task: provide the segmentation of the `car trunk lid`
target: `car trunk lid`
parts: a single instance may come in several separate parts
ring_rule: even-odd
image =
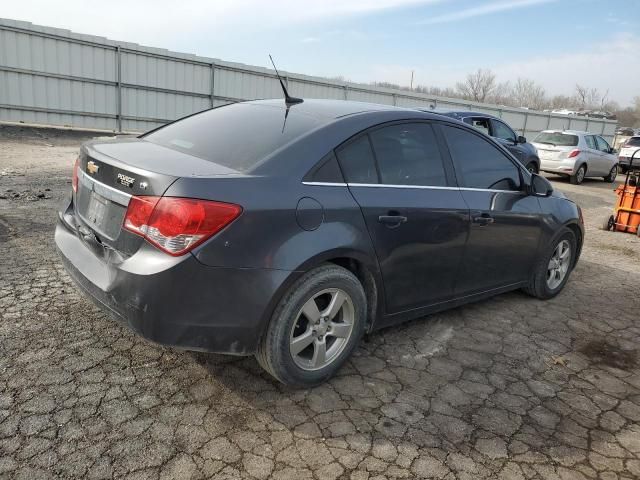
[[[76,222],[81,233],[105,248],[119,252],[127,256],[131,255],[139,249],[143,239],[122,229],[125,214],[132,196],[162,196],[171,184],[182,176],[205,176],[228,175],[236,171],[205,160],[139,139],[121,139],[114,141],[91,141],[82,146],[77,172],[78,182],[74,199]]]

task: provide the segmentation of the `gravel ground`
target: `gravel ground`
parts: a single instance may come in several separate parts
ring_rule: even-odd
[[[0,290],[0,478],[175,478],[380,479],[384,478],[613,480],[640,478],[640,296],[640,241],[635,235],[598,231],[597,227],[615,202],[611,186],[595,179],[577,187],[554,177],[554,184],[583,206],[588,232],[582,258],[561,296],[544,303],[517,292],[375,333],[366,340],[336,378],[313,390],[294,390],[279,385],[261,371],[254,359],[195,354],[156,346],[138,338],[80,296],[64,272],[53,248],[55,210],[69,190],[71,165],[84,134],[0,126]]]

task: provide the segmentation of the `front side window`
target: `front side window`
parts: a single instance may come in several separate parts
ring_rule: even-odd
[[[516,165],[493,144],[481,137],[463,129],[449,126],[443,126],[443,131],[453,159],[457,174],[460,187],[485,189],[519,191],[521,187],[520,171]]]
[[[586,137],[585,135],[585,140],[588,147],[588,148],[596,150],[597,148],[595,140],[595,137],[591,135],[587,135]]]
[[[337,149],[336,153],[347,182],[352,183],[377,184],[378,178],[375,163],[368,136],[362,135]]]
[[[633,137],[628,140],[627,141],[624,146],[627,147],[639,147],[640,145],[640,137]]]
[[[500,121],[492,120],[493,130],[494,135],[493,136],[501,139],[510,141],[515,142],[516,140],[516,136],[512,129]]]
[[[447,182],[440,150],[433,129],[429,124],[417,123],[409,123],[395,125],[373,130],[370,135],[381,178],[382,184],[433,186],[446,186]]]
[[[596,136],[597,147],[599,151],[607,153],[609,152],[610,148],[609,144],[601,137],[600,136]]]

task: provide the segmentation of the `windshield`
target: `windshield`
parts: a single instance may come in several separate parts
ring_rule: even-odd
[[[640,146],[640,137],[632,137],[625,143],[625,147],[636,147]]]
[[[240,172],[246,172],[256,166],[261,160],[283,146],[318,126],[321,122],[313,117],[295,111],[295,107],[290,109],[285,121],[285,109],[278,106],[250,103],[237,103],[209,110],[165,126],[142,137],[144,140],[208,160]]]
[[[534,140],[535,143],[549,144],[555,146],[578,146],[578,136],[564,133],[560,132],[541,132]]]

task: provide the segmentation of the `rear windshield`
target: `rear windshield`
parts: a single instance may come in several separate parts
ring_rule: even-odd
[[[625,144],[625,146],[631,147],[635,147],[640,146],[640,137],[631,137]]]
[[[318,126],[321,120],[295,111],[295,106],[291,108],[285,120],[284,100],[282,108],[275,105],[243,104],[233,104],[213,109],[170,124],[142,137],[146,141],[189,154],[243,172],[249,171],[267,156],[276,150]]]
[[[555,146],[578,146],[578,136],[559,132],[541,132],[533,141],[537,143],[547,144]]]

